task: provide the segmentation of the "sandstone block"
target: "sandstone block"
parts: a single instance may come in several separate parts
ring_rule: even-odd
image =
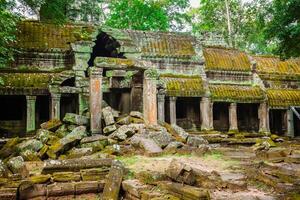
[[[108,106],[108,107],[103,108],[102,111],[103,118],[105,122],[106,126],[108,126],[114,124],[115,122],[113,114],[113,112],[112,108]]]
[[[89,119],[85,116],[79,115],[72,113],[66,113],[65,118],[64,116],[63,121],[69,123],[81,126],[82,125],[88,125],[89,121]]]

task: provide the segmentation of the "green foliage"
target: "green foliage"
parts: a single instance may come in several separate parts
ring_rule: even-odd
[[[300,0],[274,0],[272,6],[268,10],[272,15],[271,20],[267,23],[267,27],[265,33],[266,38],[271,40],[278,41],[278,45],[276,49],[275,53],[283,57],[293,57],[300,56]]]
[[[14,49],[10,46],[16,39],[15,35],[16,31],[16,25],[18,18],[18,17],[13,14],[8,10],[11,5],[8,1],[4,0],[0,0],[0,51],[0,67],[5,67],[8,62],[13,60]]]

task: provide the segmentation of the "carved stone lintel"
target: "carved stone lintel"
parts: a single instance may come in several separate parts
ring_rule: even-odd
[[[96,78],[104,76],[103,75],[103,68],[101,68],[91,67],[89,70],[89,74],[91,78],[95,77]]]

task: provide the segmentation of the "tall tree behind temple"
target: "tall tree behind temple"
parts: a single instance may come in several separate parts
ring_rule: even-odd
[[[15,35],[16,29],[16,24],[18,17],[9,11],[9,8],[13,5],[9,4],[12,3],[4,0],[0,0],[0,67],[5,67],[8,62],[12,60],[13,60],[13,56],[14,50],[11,45],[15,40],[16,39]],[[0,80],[0,86],[1,84],[1,78]]]
[[[267,39],[272,40],[278,41],[278,45],[276,49],[275,53],[280,55],[285,58],[288,57],[293,57],[300,56],[300,0],[274,0],[273,5],[269,8],[269,12],[273,15],[271,19],[268,23],[266,28],[265,35]]]
[[[112,0],[109,4],[109,8],[110,12],[107,19],[106,24],[113,27],[118,28],[125,28],[141,30],[158,30],[165,31],[170,29],[180,31],[189,19],[185,11],[189,6],[188,1],[184,0],[124,0]]]

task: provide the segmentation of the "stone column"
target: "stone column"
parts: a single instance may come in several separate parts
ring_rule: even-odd
[[[229,131],[238,131],[238,127],[237,114],[237,104],[235,103],[230,103],[229,108]]]
[[[259,117],[258,115],[259,121],[259,132],[266,133],[270,132],[269,127],[269,111],[268,106],[266,102],[264,102],[260,104],[259,109],[259,113],[258,111]]]
[[[287,136],[293,138],[294,136],[294,115],[292,110],[290,109],[288,109],[287,112]]]
[[[36,100],[36,96],[26,96],[27,107],[27,111],[26,126],[26,132],[29,132],[35,130],[35,122],[36,118],[35,113],[36,115],[35,110]]]
[[[207,97],[202,97],[200,103],[201,122],[201,130],[212,130],[212,121],[211,123],[212,115],[211,102],[209,98]]]
[[[53,93],[51,93],[51,119],[60,119],[60,104],[61,94]]]
[[[178,98],[174,97],[169,97],[170,114],[170,124],[174,124],[178,123],[176,121],[176,99]]]
[[[149,125],[153,125],[157,124],[157,89],[156,82],[157,78],[155,74],[152,73],[152,69],[151,71],[146,70],[144,73],[143,88],[143,111],[145,123]]]
[[[165,122],[165,94],[163,90],[160,90],[157,96],[158,104],[158,120],[162,122]]]
[[[102,83],[102,77],[103,69],[101,68],[97,68],[93,67],[91,68],[90,69],[90,77],[89,94],[89,98],[90,124],[90,128],[92,133],[101,133],[102,131],[101,123],[102,105],[102,87],[101,89]]]

